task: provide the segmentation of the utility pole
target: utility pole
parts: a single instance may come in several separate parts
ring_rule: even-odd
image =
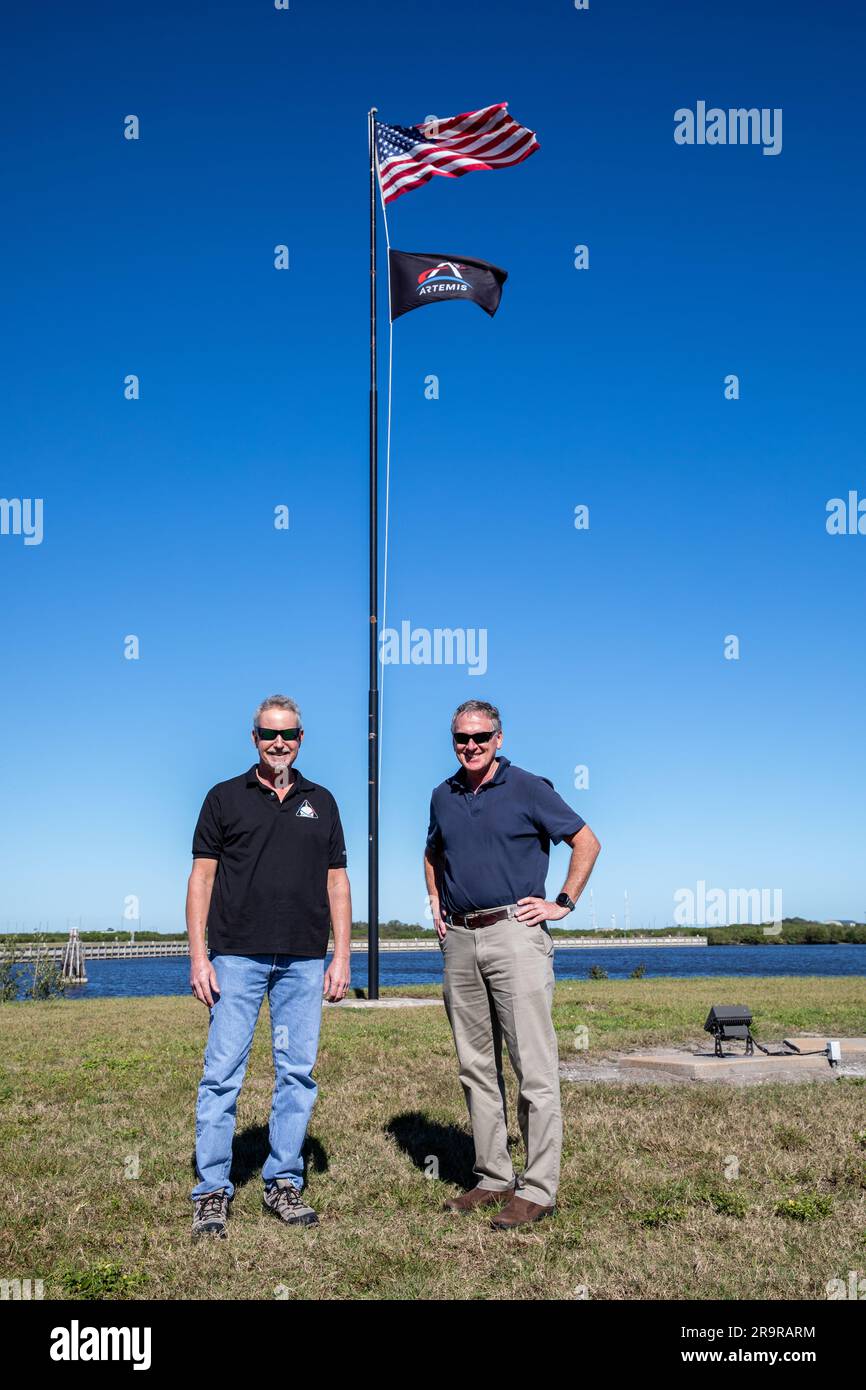
[[[369,596],[368,789],[368,999],[379,999],[379,869],[378,848],[379,826],[379,710],[378,667],[379,656],[378,583],[378,407],[377,380],[376,222],[376,107],[368,112],[370,223],[370,363],[369,412]]]

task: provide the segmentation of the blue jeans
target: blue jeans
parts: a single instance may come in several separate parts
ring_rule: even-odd
[[[198,1092],[196,1111],[196,1170],[199,1181],[191,1193],[192,1198],[223,1187],[231,1198],[235,1191],[230,1176],[236,1107],[263,998],[267,992],[270,1011],[275,1080],[269,1126],[270,1153],[261,1173],[266,1185],[281,1177],[291,1180],[300,1190],[304,1183],[302,1149],[318,1088],[311,1074],[317,1055],[323,996],[324,960],[287,955],[236,955],[213,953],[211,957],[220,992],[211,1009],[203,1075]]]

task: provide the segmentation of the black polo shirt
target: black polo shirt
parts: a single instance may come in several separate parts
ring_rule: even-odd
[[[328,869],[346,867],[345,843],[337,804],[330,791],[306,779],[295,767],[292,787],[282,801],[258,780],[255,765],[244,774],[213,786],[205,798],[194,834],[192,856],[219,859],[207,922],[207,943],[212,951],[231,954],[288,954],[320,959],[326,955],[330,928],[330,911],[327,890]]]
[[[443,866],[441,906],[449,913],[462,913],[516,902],[523,897],[544,897],[550,846],[584,827],[585,821],[560,797],[549,780],[523,770],[500,755],[494,776],[474,794],[469,786],[463,768],[435,788],[431,800],[427,845],[430,852],[441,855]]]

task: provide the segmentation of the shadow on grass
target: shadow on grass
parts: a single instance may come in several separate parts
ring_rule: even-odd
[[[385,1127],[385,1132],[391,1135],[416,1166],[424,1172],[429,1171],[430,1157],[438,1159],[438,1176],[442,1181],[466,1188],[474,1187],[476,1179],[473,1172],[474,1146],[471,1138],[463,1129],[453,1125],[443,1125],[430,1120],[424,1113],[415,1111],[402,1113],[392,1118]]]
[[[236,1188],[244,1186],[252,1179],[259,1176],[270,1150],[268,1125],[251,1125],[233,1136],[231,1179]],[[319,1140],[308,1134],[305,1140],[302,1152],[306,1172],[325,1173],[328,1168],[328,1155]],[[194,1151],[190,1160],[192,1172],[196,1174],[195,1157]]]

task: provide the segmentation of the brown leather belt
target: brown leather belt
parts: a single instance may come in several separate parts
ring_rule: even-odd
[[[475,929],[496,923],[509,918],[512,914],[508,906],[486,910],[479,910],[466,914],[450,914],[446,921],[448,925],[455,925]]]

